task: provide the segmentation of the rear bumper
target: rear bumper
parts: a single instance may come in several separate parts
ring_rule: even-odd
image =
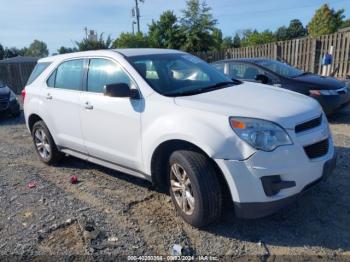
[[[264,217],[272,214],[278,211],[283,208],[287,207],[294,202],[309,189],[320,182],[322,180],[330,175],[336,166],[336,155],[332,156],[334,157],[324,163],[323,169],[322,176],[314,181],[308,184],[303,188],[301,192],[296,194],[276,201],[266,202],[256,202],[244,203],[234,202],[235,212],[237,217],[250,219]]]

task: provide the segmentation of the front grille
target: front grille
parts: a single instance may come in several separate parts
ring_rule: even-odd
[[[7,108],[8,107],[9,99],[9,95],[5,94],[7,95],[0,95],[0,110],[3,110]]]
[[[314,144],[307,146],[304,147],[304,150],[307,156],[311,159],[318,158],[323,156],[327,154],[329,147],[329,143],[328,139],[324,139],[326,140],[323,140]]]
[[[319,117],[303,123],[299,124],[295,126],[295,132],[298,133],[314,128],[321,125],[322,121],[322,115],[319,116]]]

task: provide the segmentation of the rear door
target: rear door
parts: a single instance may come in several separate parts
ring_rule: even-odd
[[[86,153],[86,149],[83,142],[82,136],[80,116],[81,103],[80,102],[80,97],[82,93],[82,83],[85,64],[85,59],[75,59],[61,63],[51,75],[47,81],[47,86],[43,92],[45,106],[45,110],[47,111],[49,126],[53,131],[56,142],[59,146],[68,148],[82,153]]]
[[[135,100],[128,98],[121,98],[104,96],[104,86],[108,84],[123,83],[136,87],[136,85],[127,72],[115,61],[103,58],[91,58],[89,64],[86,80],[86,92],[82,95],[81,115],[83,135],[84,139],[89,155],[125,167],[140,170],[142,165],[141,148],[141,122],[140,115],[144,105],[144,99],[139,99]]]

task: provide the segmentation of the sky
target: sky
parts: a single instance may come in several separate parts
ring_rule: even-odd
[[[134,4],[134,0],[0,0],[0,43],[4,46],[21,48],[29,45],[35,39],[46,42],[51,54],[56,52],[60,46],[73,47],[76,40],[81,40],[84,36],[85,27],[115,38],[122,32],[131,32],[132,25],[131,10]],[[208,4],[212,9],[213,16],[218,20],[218,26],[223,32],[224,36],[231,36],[237,31],[245,29],[256,29],[260,31],[268,29],[273,31],[283,25],[288,25],[291,19],[300,19],[304,25],[309,22],[317,8],[326,3],[336,10],[344,7],[346,18],[350,18],[350,0],[331,0],[327,1],[317,0],[206,0]],[[185,5],[186,0],[146,0],[140,4],[141,20],[141,31],[147,32],[147,26],[153,19],[157,20],[162,12],[166,10],[172,10],[179,16]]]

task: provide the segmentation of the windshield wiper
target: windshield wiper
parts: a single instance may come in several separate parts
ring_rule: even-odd
[[[227,87],[238,84],[238,82],[234,81],[225,81],[223,82],[219,82],[213,85],[188,91],[179,92],[167,94],[165,95],[169,96],[187,96],[208,92],[219,89]]]

